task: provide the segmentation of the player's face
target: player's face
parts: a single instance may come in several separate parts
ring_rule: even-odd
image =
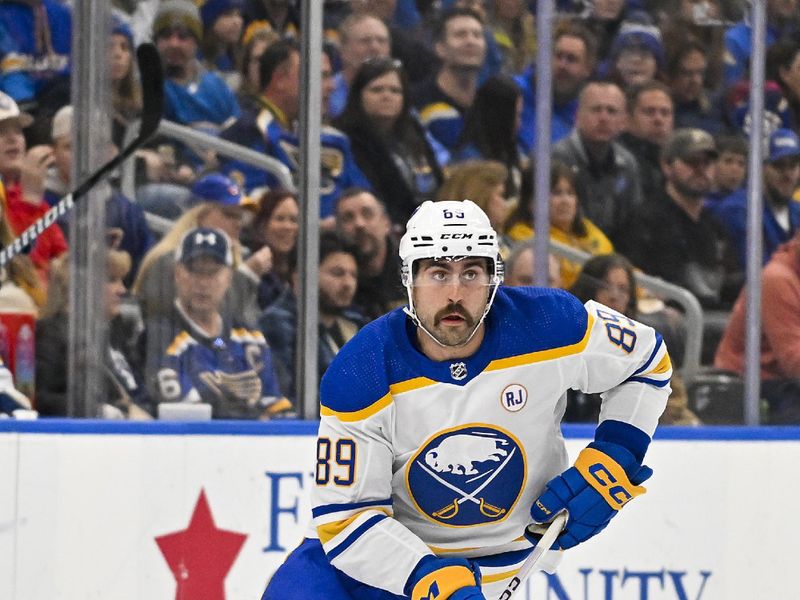
[[[213,258],[205,256],[201,256],[191,260],[188,264],[178,262],[175,269],[176,292],[179,300],[190,316],[196,315],[202,317],[218,312],[220,306],[230,284],[232,275],[231,268],[221,264]]]
[[[267,223],[265,233],[265,239],[270,248],[277,253],[285,254],[291,251],[297,242],[299,227],[298,221],[299,217],[299,208],[296,200],[292,197],[287,197],[275,207],[270,218]]]
[[[605,278],[604,283],[596,292],[596,300],[601,303],[623,314],[627,311],[631,298],[633,292],[631,282],[625,269],[620,267],[615,267],[610,269]]]
[[[421,261],[413,280],[413,298],[417,316],[425,329],[444,346],[456,347],[464,345],[469,339],[478,324],[487,304],[490,290],[490,279],[486,259],[478,258],[466,258],[454,261],[426,259]]]
[[[628,130],[634,135],[642,139],[646,139],[663,144],[672,133],[674,125],[674,115],[672,101],[666,93],[660,90],[651,90],[640,94],[631,115]]]
[[[361,96],[363,111],[369,117],[378,121],[393,123],[400,115],[403,104],[403,89],[399,74],[394,71],[390,71],[376,78],[367,84],[362,91]]]
[[[357,288],[357,265],[353,255],[345,252],[335,252],[328,255],[321,263],[319,269],[319,289],[320,309],[324,312],[336,314],[351,305]]]
[[[339,233],[346,240],[357,247],[361,255],[368,258],[375,256],[386,243],[386,239],[390,230],[390,222],[375,197],[370,192],[365,192],[342,199],[338,203],[336,209],[336,222]]]

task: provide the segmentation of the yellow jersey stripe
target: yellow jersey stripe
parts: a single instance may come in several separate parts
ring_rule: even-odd
[[[486,575],[482,575],[481,580],[483,584],[496,582],[501,580],[508,579],[512,577],[518,573],[519,569],[514,569],[514,570]]]
[[[368,512],[376,511],[384,513],[388,516],[392,516],[388,509],[380,508],[372,508],[367,511],[361,511],[345,519],[324,524],[317,527],[319,538],[322,544],[325,544],[337,536],[356,520]]]
[[[187,331],[183,331],[177,335],[167,349],[167,354],[172,355],[177,354],[181,347],[186,343],[190,336]]]
[[[590,333],[594,323],[594,316],[589,313],[586,330],[582,339],[574,344],[525,354],[491,361],[485,370],[488,371],[499,370],[563,357],[582,352],[588,343]]]
[[[393,400],[391,393],[387,393],[381,398],[372,404],[358,411],[336,411],[322,405],[320,412],[321,416],[333,416],[344,422],[354,422],[363,420],[375,414],[390,405]]]
[[[390,385],[390,393],[394,395],[423,388],[434,384],[437,382],[425,377],[419,377]]]
[[[644,375],[657,375],[664,374],[668,372],[672,369],[671,359],[668,353],[665,353],[661,360],[655,368]]]

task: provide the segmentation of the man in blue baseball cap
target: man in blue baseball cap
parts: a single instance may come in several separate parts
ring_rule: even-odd
[[[766,263],[777,248],[792,237],[800,224],[800,204],[791,200],[800,183],[800,139],[792,130],[781,128],[776,130],[770,135],[764,159],[762,174],[764,183],[763,204],[763,262]],[[725,231],[736,253],[739,268],[745,270],[747,251],[747,189],[741,189],[722,200],[709,206],[709,210]]]

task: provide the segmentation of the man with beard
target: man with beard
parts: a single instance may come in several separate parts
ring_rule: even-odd
[[[336,208],[336,228],[341,237],[356,248],[359,266],[359,280],[354,302],[368,319],[374,319],[403,304],[406,300],[405,290],[400,284],[400,264],[396,257],[396,243],[391,235],[392,227],[384,204],[370,192],[362,188],[352,188],[342,193]]]
[[[585,305],[561,289],[504,286],[497,234],[485,213],[471,200],[424,202],[410,219],[398,250],[409,303],[367,325],[339,352],[323,378],[320,391],[321,412],[312,503],[314,533],[302,542],[273,576],[261,600],[398,600],[402,599],[481,600],[498,597],[540,539],[541,526],[562,511],[569,516],[553,548],[570,549],[599,533],[629,500],[645,491],[640,485],[653,471],[641,464],[670,390],[671,362],[660,334],[590,299]],[[560,426],[567,389],[603,393],[601,420],[590,443],[570,468]],[[562,553],[549,550],[537,566],[553,572]],[[615,485],[609,488],[598,472],[611,476]]]
[[[455,7],[444,13],[440,19],[434,32],[434,50],[442,64],[434,76],[421,83],[414,91],[414,104],[419,111],[422,122],[434,138],[449,150],[454,150],[458,144],[464,125],[464,116],[473,102],[478,85],[479,74],[483,66],[486,54],[486,40],[483,20],[479,14],[472,9]]]
[[[763,201],[763,262],[766,264],[775,250],[782,244],[792,238],[800,223],[800,204],[791,200],[800,183],[800,139],[793,131],[786,129],[779,129],[771,134],[769,142],[769,153],[763,165],[764,196]],[[747,192],[744,188],[738,190],[723,200],[709,204],[708,210],[723,229],[731,246],[735,250],[738,266],[743,272],[746,267],[747,247]]]
[[[347,244],[332,232],[325,232],[320,236],[319,265],[319,319],[318,374],[320,380],[330,364],[343,345],[352,338],[365,322],[363,317],[352,305],[357,286],[358,276],[355,249]],[[294,397],[295,386],[294,377],[297,322],[297,309],[296,290],[288,289],[265,310],[259,321],[260,328],[288,375],[283,391],[290,398]],[[291,266],[293,273],[293,285],[297,287],[296,264]]]
[[[265,419],[290,409],[291,404],[280,392],[271,352],[262,334],[221,315],[220,308],[233,276],[232,245],[227,235],[220,229],[200,227],[191,230],[184,235],[175,254],[175,279],[176,297],[172,313],[153,322],[148,333],[170,341],[160,358],[160,368],[152,384],[160,403],[181,403],[203,402],[211,404],[213,419]]]
[[[660,194],[647,200],[646,204],[640,208],[631,226],[617,247],[637,266],[648,274],[658,276],[691,291],[705,308],[723,308],[723,291],[726,281],[725,259],[727,254],[726,242],[717,224],[704,208],[704,201],[711,189],[717,151],[714,139],[705,131],[698,129],[677,129],[666,143],[662,153],[661,164],[665,185]]]
[[[596,50],[597,42],[592,33],[577,21],[567,21],[557,27],[553,44],[552,75],[553,98],[552,103],[551,142],[555,142],[567,136],[573,128],[578,104],[578,95],[584,84],[593,73],[597,58]],[[522,91],[523,101],[523,109],[520,129],[518,135],[521,147],[528,153],[535,145],[536,123],[535,65],[531,65],[526,72],[514,78]]]

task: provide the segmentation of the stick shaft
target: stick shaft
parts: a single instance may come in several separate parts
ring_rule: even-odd
[[[500,595],[499,600],[510,600],[516,593],[543,556],[550,549],[563,528],[567,517],[565,513],[560,513],[553,520],[544,534],[517,573],[511,580],[502,594]]]

